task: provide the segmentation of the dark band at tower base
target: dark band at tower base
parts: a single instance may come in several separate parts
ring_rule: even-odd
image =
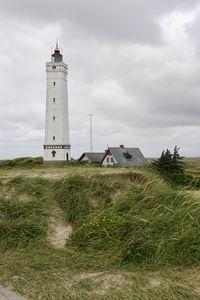
[[[44,149],[71,149],[71,145],[44,145]]]

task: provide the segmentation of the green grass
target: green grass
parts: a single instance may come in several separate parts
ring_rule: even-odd
[[[28,168],[35,166],[42,165],[43,163],[43,158],[41,157],[32,158],[30,157],[21,157],[23,158],[18,158],[10,160],[0,160],[0,168],[8,169],[15,168],[19,168],[17,167],[23,168],[29,167]]]
[[[42,202],[35,199],[26,203],[21,202],[17,200],[3,200],[3,198],[0,202],[0,220],[1,218],[0,227],[0,237],[1,235],[0,245],[1,251],[4,252],[11,249],[11,248],[15,249],[25,247],[30,247],[34,246],[35,242],[39,240],[43,240],[46,236],[47,226],[47,214],[46,209]]]
[[[200,174],[200,159],[194,159],[189,160],[184,160],[185,165],[185,169],[187,173],[194,176],[195,177],[199,178]]]
[[[8,286],[34,300],[45,299],[176,299],[200,299],[199,283],[200,273],[199,263],[200,259],[200,201],[194,198],[186,191],[173,188],[147,169],[139,169],[136,175],[127,170],[113,168],[103,169],[92,167],[72,167],[68,168],[47,168],[34,170],[34,177],[27,174],[27,170],[21,170],[19,177],[10,169],[6,175],[5,170],[1,170],[0,174],[4,174],[0,183],[1,192],[0,201],[0,284]],[[65,248],[59,249],[52,246],[48,238],[48,223],[58,205],[66,223],[70,222],[74,229],[70,238],[67,242]],[[41,176],[50,173],[52,169],[55,177]]]
[[[109,179],[101,178],[105,185],[102,194],[97,197],[93,196],[98,202],[101,195],[103,199],[107,199],[102,207],[95,209],[89,206],[92,192],[96,191],[95,184],[95,178],[87,179],[87,184],[84,186],[84,178],[79,184],[82,188],[82,197],[78,191],[73,192],[73,189],[68,193],[59,189],[60,201],[64,201],[69,204],[77,196],[78,200],[74,202],[74,206],[67,206],[66,213],[71,216],[74,212],[73,219],[77,225],[68,244],[90,251],[110,251],[112,256],[118,252],[118,264],[126,263],[156,265],[164,265],[168,264],[175,265],[189,265],[197,263],[200,258],[200,237],[199,233],[200,215],[200,202],[191,202],[188,195],[183,192],[173,190],[161,181],[156,181],[144,183],[132,183],[116,179]],[[62,184],[70,189],[71,185],[70,180],[66,181]],[[111,195],[114,195],[114,190],[118,194],[118,198],[112,199]],[[90,189],[88,187],[89,182],[93,182]]]

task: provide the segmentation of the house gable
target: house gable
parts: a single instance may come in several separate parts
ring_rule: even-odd
[[[115,158],[112,153],[110,149],[108,149],[105,154],[103,159],[101,163],[102,166],[112,166],[117,164],[117,160],[116,162]]]
[[[147,165],[147,161],[143,155],[139,148],[128,148],[120,146],[121,147],[109,147],[105,154],[101,164],[103,166],[117,165],[123,167],[133,167],[137,166],[138,167]]]

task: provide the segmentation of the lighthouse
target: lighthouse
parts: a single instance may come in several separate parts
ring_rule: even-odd
[[[44,159],[44,162],[67,162],[71,159],[70,152],[69,129],[68,99],[68,85],[67,81],[68,71],[68,66],[63,61],[63,57],[57,43],[54,51],[51,56],[51,61],[46,63],[47,82],[46,83],[46,107],[45,130]]]

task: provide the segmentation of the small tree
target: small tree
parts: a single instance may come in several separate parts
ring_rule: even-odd
[[[160,158],[152,163],[153,168],[157,170],[161,175],[167,179],[177,182],[181,182],[183,178],[184,174],[184,166],[183,157],[180,156],[178,150],[179,152],[179,148],[176,146],[175,146],[173,154],[171,153],[169,149],[168,149],[165,151],[163,151]]]

